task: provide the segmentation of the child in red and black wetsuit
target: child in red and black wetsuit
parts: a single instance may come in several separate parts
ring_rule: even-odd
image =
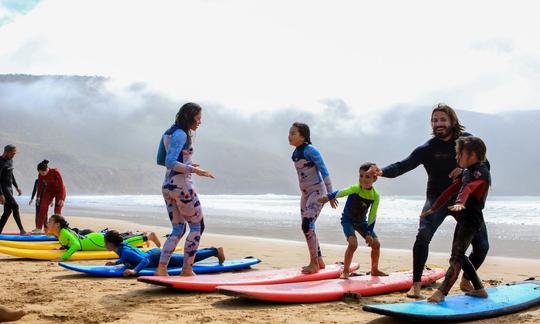
[[[459,167],[463,169],[462,176],[443,192],[430,209],[421,214],[421,218],[426,217],[435,212],[457,193],[457,197],[454,205],[447,208],[456,213],[455,217],[457,222],[453,239],[451,257],[449,261],[450,265],[446,273],[443,283],[428,300],[428,302],[442,302],[457,279],[462,268],[464,272],[472,283],[473,289],[466,294],[477,297],[487,298],[487,294],[476,272],[475,268],[468,258],[465,253],[471,242],[484,223],[482,210],[484,207],[491,181],[489,169],[485,163],[486,147],[484,143],[479,137],[470,137],[461,137],[456,140],[456,157]]]
[[[66,189],[61,175],[58,169],[48,167],[49,160],[44,160],[38,164],[37,168],[38,174],[39,172],[37,187],[37,198],[36,202],[39,206],[39,211],[36,220],[36,228],[32,232],[40,232],[47,221],[47,217],[49,205],[55,200],[54,214],[60,214],[66,198]]]

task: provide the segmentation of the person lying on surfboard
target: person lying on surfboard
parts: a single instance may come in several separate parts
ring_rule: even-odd
[[[126,277],[135,275],[145,268],[154,268],[158,266],[162,251],[160,248],[154,248],[145,252],[125,242],[120,233],[114,230],[110,230],[104,234],[105,243],[107,250],[115,252],[120,258],[116,261],[111,261],[106,263],[107,266],[110,266],[123,264],[127,269],[122,274]],[[223,247],[217,248],[198,249],[194,260],[194,263],[212,256],[216,256],[221,264],[225,261],[225,257]],[[182,267],[184,258],[183,254],[172,254],[168,267]]]
[[[359,182],[345,189],[335,191],[318,199],[319,203],[323,204],[334,199],[347,196],[347,200],[342,214],[341,223],[348,245],[344,258],[344,271],[340,278],[347,279],[349,276],[349,269],[354,253],[358,246],[357,238],[355,234],[355,230],[364,238],[366,243],[371,249],[371,276],[387,276],[387,274],[379,270],[380,244],[374,229],[380,197],[373,184],[377,179],[377,177],[367,173],[369,169],[374,163],[367,162],[361,165],[359,169]]]
[[[53,214],[49,219],[46,225],[46,234],[51,235],[56,237],[61,245],[67,250],[62,256],[53,260],[56,262],[61,262],[67,260],[77,251],[106,251],[107,249],[105,245],[104,234],[102,233],[90,233],[84,236],[76,233],[70,228],[68,223],[62,215]],[[156,234],[152,232],[147,232],[149,233],[135,234],[123,236],[123,241],[131,245],[138,246],[144,245],[146,242],[150,241],[154,242],[157,246],[162,246]]]
[[[487,298],[487,293],[483,286],[474,266],[465,254],[471,242],[485,225],[482,211],[484,207],[491,181],[489,167],[485,164],[486,147],[483,141],[477,137],[461,137],[456,140],[456,159],[459,165],[463,170],[462,175],[440,195],[431,208],[420,215],[421,218],[428,217],[444,205],[449,199],[457,194],[454,205],[447,208],[453,212],[457,222],[455,229],[450,260],[450,266],[447,271],[443,282],[427,301],[435,303],[443,301],[457,279],[462,268],[472,285],[471,289],[465,294],[476,297]]]

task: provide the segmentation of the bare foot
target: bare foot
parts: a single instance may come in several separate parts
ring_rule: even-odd
[[[23,317],[26,313],[24,310],[13,311],[3,306],[0,306],[0,322],[16,321]]]
[[[192,270],[191,268],[184,268],[181,273],[180,276],[185,276],[187,277],[192,276],[196,276],[196,275]]]
[[[31,233],[32,234],[42,234],[43,232],[42,233],[41,229],[36,228],[32,230]]]
[[[461,291],[466,292],[470,292],[474,290],[474,288],[470,281],[464,278],[463,277],[460,283],[460,287]]]
[[[154,276],[169,276],[169,275],[165,267],[159,266],[158,267],[154,273]]]
[[[157,247],[161,247],[161,243],[157,235],[153,232],[149,232],[148,231],[147,236],[148,241],[152,241]]]
[[[20,230],[20,235],[25,236],[31,235],[31,233],[24,230],[22,230],[21,232]]]
[[[388,274],[377,269],[376,270],[372,270],[370,274],[372,275],[370,276],[388,276]]]
[[[217,248],[218,254],[217,256],[219,264],[223,264],[223,263],[226,259],[224,252],[224,251],[223,247],[219,247]]]
[[[342,279],[348,279],[349,277],[349,272],[344,271],[340,276],[339,278]]]
[[[410,298],[422,299],[425,298],[421,293],[421,282],[414,282],[411,288],[407,293],[406,296]]]
[[[466,295],[474,297],[483,298],[487,298],[488,296],[488,295],[485,289],[483,287],[482,289],[474,290],[467,292],[466,291]]]
[[[318,261],[319,269],[325,269],[326,266],[324,261],[322,257],[318,257]]]
[[[320,269],[318,265],[319,264],[311,264],[302,268],[302,273],[307,274],[312,274],[317,273]]]
[[[439,290],[436,290],[431,297],[430,297],[426,300],[431,303],[438,303],[444,301],[445,297],[443,293]]]

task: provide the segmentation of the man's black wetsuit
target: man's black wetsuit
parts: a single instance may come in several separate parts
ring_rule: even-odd
[[[6,159],[2,156],[0,156],[0,195],[4,196],[5,200],[3,213],[0,219],[0,233],[2,232],[5,225],[9,217],[12,212],[15,220],[20,231],[24,231],[24,229],[20,219],[19,206],[16,201],[13,195],[13,191],[12,187],[18,188],[16,181],[13,174],[13,160],[9,159],[10,160]]]

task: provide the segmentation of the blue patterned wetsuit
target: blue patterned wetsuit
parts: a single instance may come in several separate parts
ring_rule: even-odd
[[[430,208],[437,198],[452,182],[448,175],[458,166],[455,157],[455,138],[447,141],[444,141],[434,136],[424,144],[418,147],[405,159],[390,165],[382,169],[383,177],[394,178],[414,169],[422,163],[428,176],[426,195],[426,200],[422,212],[426,211]],[[429,254],[429,244],[434,234],[447,216],[451,213],[445,205],[429,217],[421,218],[417,235],[413,248],[413,282],[420,282],[423,270]],[[469,258],[476,269],[478,269],[485,259],[489,248],[487,231],[485,223],[471,242],[473,248]],[[464,133],[460,136],[472,136],[468,133]]]
[[[301,206],[302,227],[308,246],[311,256],[321,256],[321,252],[315,232],[315,222],[323,206],[316,200],[328,192],[332,192],[332,186],[329,174],[322,157],[320,153],[315,147],[310,144],[305,143],[296,148],[293,153],[292,157],[298,176],[301,193]]]
[[[181,129],[174,125],[164,133],[158,156],[163,155],[163,150],[166,150],[165,165],[167,169],[162,189],[162,193],[167,207],[168,214],[173,226],[173,230],[163,247],[160,260],[160,265],[167,266],[172,253],[186,230],[186,223],[190,226],[190,231],[186,239],[184,247],[184,262],[183,267],[191,267],[204,229],[203,215],[199,200],[192,183],[191,174],[193,170],[192,163],[193,148],[188,144],[188,135]]]

